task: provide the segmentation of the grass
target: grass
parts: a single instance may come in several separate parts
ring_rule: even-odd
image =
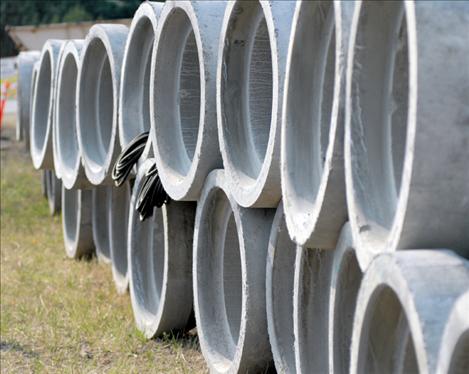
[[[190,334],[180,337],[169,335],[157,340],[148,341],[135,329],[129,295],[120,296],[115,292],[110,267],[95,261],[74,261],[66,257],[62,242],[61,217],[49,217],[47,203],[41,192],[40,173],[34,170],[22,143],[11,142],[1,152],[1,221],[0,226],[1,266],[0,301],[1,325],[0,332],[1,342],[0,365],[2,373],[35,372],[137,373],[144,372],[167,373],[191,373],[207,371],[199,347],[196,335]],[[2,135],[14,139],[13,118],[9,118],[7,124],[3,126]]]

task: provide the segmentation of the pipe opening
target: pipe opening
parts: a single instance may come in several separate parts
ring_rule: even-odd
[[[92,200],[93,211],[92,214],[93,238],[98,254],[100,255],[105,259],[110,259],[110,247],[109,224],[109,208],[110,198],[109,193],[111,187],[103,186],[99,186],[93,189]]]
[[[368,224],[370,229],[382,239],[392,227],[399,194],[405,154],[407,123],[409,100],[409,67],[407,25],[405,15],[404,2],[390,2],[381,4],[367,2],[362,5],[355,43],[353,65],[351,99],[351,146],[354,187],[359,205],[360,221]]]
[[[66,169],[71,170],[75,169],[80,161],[77,136],[76,131],[76,91],[75,89],[77,81],[78,67],[75,58],[72,54],[67,54],[63,63],[57,93],[58,106],[57,115],[57,144],[59,152],[59,156],[62,163]]]
[[[461,335],[458,340],[455,346],[451,359],[450,367],[448,373],[451,374],[463,374],[468,372],[469,368],[469,354],[468,356],[469,348],[469,330]]]
[[[245,183],[254,184],[260,172],[266,155],[269,138],[272,118],[273,102],[273,83],[272,56],[269,31],[260,2],[246,2],[238,1],[235,6],[228,25],[224,43],[221,85],[221,97],[224,138],[229,156]]]
[[[161,32],[158,42],[158,49],[156,54],[155,73],[155,90],[154,101],[159,137],[164,140],[159,145],[161,158],[171,169],[183,177],[187,175],[191,166],[198,140],[198,135],[202,108],[201,97],[201,77],[199,55],[199,49],[191,22],[187,14],[182,9],[176,8],[167,18]]]
[[[123,114],[121,130],[123,143],[127,144],[133,139],[140,134],[150,129],[149,95],[150,85],[151,60],[154,38],[154,33],[152,23],[148,18],[145,17],[140,19],[131,36],[131,40],[128,46],[123,76],[122,89],[122,106],[121,111]]]
[[[63,204],[62,211],[64,224],[63,225],[63,232],[65,237],[65,241],[69,243],[77,243],[78,227],[78,213],[79,215],[78,206],[78,198],[79,192],[76,190],[68,190],[64,188],[63,191]]]
[[[292,192],[294,197],[290,203],[294,205],[299,212],[305,212],[309,217],[317,195],[321,181],[327,149],[329,145],[329,133],[332,121],[338,120],[330,117],[333,109],[336,66],[335,55],[336,51],[335,18],[334,3],[327,1],[302,2],[298,18],[297,27],[293,42],[289,74],[289,83],[287,89],[287,98],[285,136],[286,142],[285,151],[285,158],[289,171],[286,175],[287,188]]]
[[[371,298],[367,307],[359,348],[359,355],[358,360],[359,368],[358,372],[420,372],[416,358],[415,349],[405,312],[397,296],[391,288],[383,286],[375,291]]]
[[[243,283],[241,249],[241,243],[232,208],[228,199],[222,190],[213,191],[205,207],[199,233],[197,255],[197,281],[196,290],[199,300],[198,304],[200,317],[199,323],[203,332],[204,338],[208,343],[210,347],[211,362],[222,371],[228,370],[234,359],[240,335],[240,330],[243,311]]]
[[[334,372],[340,373],[344,373],[348,372],[350,364],[350,349],[352,337],[354,314],[358,293],[363,275],[353,250],[349,250],[344,255],[338,267],[334,292],[335,292],[333,311],[333,353],[333,364]]]
[[[224,301],[227,320],[233,341],[237,342],[239,335],[239,330],[241,322],[242,294],[242,283],[241,262],[237,229],[233,215],[231,215],[226,227],[225,240],[223,248],[223,273]]]
[[[125,183],[124,185],[118,188],[113,187],[111,194],[111,214],[110,219],[112,238],[111,246],[113,269],[117,276],[126,277],[128,267],[127,258],[127,244],[128,222],[131,193],[131,189],[129,183]]]
[[[43,58],[39,66],[39,71],[37,77],[37,82],[36,95],[34,98],[35,102],[34,111],[33,142],[34,148],[39,152],[44,149],[46,141],[48,123],[49,121],[49,115],[51,103],[52,65],[50,53],[46,52],[43,56]]]
[[[103,166],[109,149],[111,145],[114,107],[114,95],[112,73],[110,63],[105,46],[102,41],[98,39],[94,39],[87,48],[82,63],[82,74],[80,82],[79,113],[82,128],[83,146],[83,155],[93,168],[99,168]]]
[[[148,320],[153,320],[159,311],[161,294],[163,283],[165,260],[165,235],[162,209],[155,209],[152,218],[138,224],[141,226],[139,239],[133,249],[132,264],[132,275],[134,278],[133,282],[135,289],[135,295],[138,301],[138,305],[142,306],[142,312],[148,315]]]

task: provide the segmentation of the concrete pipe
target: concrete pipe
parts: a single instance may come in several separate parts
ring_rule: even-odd
[[[78,142],[87,178],[93,185],[112,184],[112,168],[120,152],[120,148],[118,136],[118,107],[122,60],[128,31],[127,26],[112,24],[97,24],[91,28],[86,38],[81,55],[82,60],[78,70],[77,109]]]
[[[216,83],[217,49],[219,42],[221,24],[226,3],[221,1],[168,1],[163,8],[159,22],[153,51],[151,73],[150,107],[153,132],[152,139],[158,170],[163,186],[170,197],[176,200],[197,200],[209,172],[223,166],[219,148],[216,109]]]
[[[469,372],[469,290],[457,299],[452,308],[448,320],[447,320],[442,339],[438,359],[437,374],[461,374]]]
[[[195,203],[187,202],[172,202],[159,209],[155,209],[152,217],[140,223],[139,215],[135,208],[138,193],[143,182],[143,175],[155,160],[149,159],[144,162],[139,169],[133,191],[129,219],[128,254],[130,291],[132,306],[137,327],[148,338],[159,336],[165,332],[184,329],[193,322],[192,314],[193,308],[192,277],[192,247],[195,211]]]
[[[353,321],[357,297],[364,271],[367,267],[368,256],[364,255],[361,248],[355,248],[349,223],[347,222],[342,228],[337,245],[333,253],[329,290],[328,319],[328,359],[330,373],[344,374],[348,373],[350,362],[350,348],[352,336]]]
[[[304,248],[298,246],[295,263],[293,303],[294,345],[297,373],[328,373],[328,320],[330,281],[334,251]]]
[[[47,199],[47,185],[48,171],[46,170],[42,170],[41,173],[41,190],[43,197]]]
[[[109,217],[110,251],[112,266],[113,279],[118,293],[122,294],[127,291],[129,282],[128,275],[128,237],[127,239],[129,216],[129,211],[132,189],[128,181],[119,187],[110,187],[110,201],[108,217]]]
[[[381,252],[412,248],[452,248],[465,256],[469,256],[469,170],[466,163],[469,158],[469,128],[468,124],[469,80],[468,70],[463,68],[469,60],[469,44],[467,40],[469,17],[469,2],[459,2],[387,2],[383,4],[359,1],[356,5],[353,21],[347,72],[345,160],[348,210],[354,239],[358,247],[367,247],[371,255]]]
[[[141,4],[134,15],[127,40],[123,59],[119,101],[119,138],[121,148],[125,147],[130,141],[140,134],[150,129],[150,80],[151,58],[155,34],[158,22],[159,15],[164,4],[153,2],[146,2]]]
[[[221,373],[254,372],[263,371],[272,366],[272,356],[268,338],[265,302],[265,273],[269,235],[275,211],[270,209],[247,209],[239,207],[230,193],[223,171],[218,170],[210,173],[198,202],[195,224],[193,270],[194,298],[194,307],[201,349],[211,372]]]
[[[33,165],[37,169],[50,169],[54,168],[52,143],[53,121],[54,116],[53,112],[54,106],[56,81],[61,47],[64,42],[60,40],[48,40],[42,49],[33,97],[30,134],[30,149]],[[59,196],[62,194],[60,190]]]
[[[62,223],[65,249],[68,257],[77,259],[86,258],[90,258],[94,252],[94,248],[92,228],[92,190],[82,190],[78,189],[70,190],[62,187]]]
[[[29,52],[21,52],[18,56],[17,62],[18,68],[17,97],[16,140],[20,141],[24,140],[26,144],[27,150],[29,147],[30,112],[31,100],[32,77],[35,63],[40,59],[40,52],[36,51],[31,51]]]
[[[351,350],[351,374],[368,372],[381,373],[435,373],[438,353],[445,325],[455,300],[468,289],[469,279],[468,261],[447,250],[414,250],[378,255],[365,272],[358,295],[354,319]]]
[[[218,53],[217,80],[217,107],[220,148],[230,190],[237,202],[243,207],[277,207],[281,197],[280,178],[280,133],[286,63],[290,32],[295,3],[291,1],[230,1],[227,5],[223,21]]]
[[[31,80],[30,94],[29,103],[30,103],[29,110],[29,128],[27,129],[27,133],[28,134],[24,133],[25,138],[27,136],[28,140],[27,145],[25,140],[25,144],[26,150],[31,153],[30,140],[31,130],[33,114],[33,109],[34,93],[36,88],[37,78],[38,73],[40,64],[40,60],[39,60],[34,63],[33,68]],[[46,171],[43,171],[43,176],[45,172]]]
[[[61,209],[62,191],[62,184],[60,180],[56,176],[54,170],[46,170],[46,190],[49,209],[50,215],[54,216],[60,213]]]
[[[109,210],[112,186],[98,186],[92,190],[92,216],[93,238],[95,244],[97,259],[110,265],[111,261],[110,237]]]
[[[76,92],[78,68],[80,64],[80,53],[83,46],[83,41],[79,40],[72,40],[65,43],[63,48],[58,70],[58,74],[56,90],[55,111],[55,116],[53,138],[54,161],[55,169],[61,177],[63,185],[66,189],[89,188],[90,184],[86,177],[80,154],[77,137],[76,116]]]
[[[266,300],[268,331],[272,352],[277,372],[282,373],[296,373],[294,344],[293,323],[293,300],[294,278],[294,269],[296,253],[296,246],[291,240],[288,234],[285,222],[284,212],[282,203],[280,203],[275,215],[271,229],[268,247],[266,274]]]
[[[353,10],[353,2],[302,1],[297,3],[294,17],[287,64],[285,85],[284,108],[282,120],[281,159],[282,194],[288,231],[295,242],[309,248],[333,249],[336,245],[340,231],[347,218],[345,191],[343,150],[343,127],[345,108],[345,68],[350,26]]]

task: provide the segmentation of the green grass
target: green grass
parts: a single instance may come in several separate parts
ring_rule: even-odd
[[[130,372],[183,373],[207,372],[195,334],[188,334],[179,338],[169,335],[157,340],[147,341],[135,328],[130,302],[129,295],[120,296],[115,292],[110,267],[95,261],[74,261],[66,257],[63,246],[60,217],[50,217],[46,201],[41,194],[40,173],[33,170],[29,157],[24,150],[24,144],[18,144],[12,141],[6,150],[1,150],[1,238],[1,309],[1,357],[0,366],[2,372],[93,372],[126,373]],[[2,135],[13,139],[14,131],[11,125],[2,128]]]

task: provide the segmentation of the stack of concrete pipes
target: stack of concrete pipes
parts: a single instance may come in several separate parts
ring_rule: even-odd
[[[31,117],[30,146],[34,167],[52,171],[62,182],[62,211],[65,246],[69,257],[89,257],[95,249],[98,259],[111,263],[117,289],[121,294],[129,288],[136,324],[148,339],[166,332],[191,328],[195,319],[202,352],[212,373],[261,372],[274,367],[281,373],[443,372],[469,372],[469,28],[469,4],[465,2],[212,1],[168,1],[164,4],[145,2],[139,7],[129,29],[122,25],[94,25],[85,40],[48,41],[40,54],[20,62],[20,81],[27,91],[34,70]],[[134,207],[146,172],[155,163],[170,201],[142,223]],[[151,131],[145,152],[125,186],[117,188],[112,185],[111,170],[120,152],[134,138],[146,130]],[[29,95],[22,93],[20,122],[28,124]]]

